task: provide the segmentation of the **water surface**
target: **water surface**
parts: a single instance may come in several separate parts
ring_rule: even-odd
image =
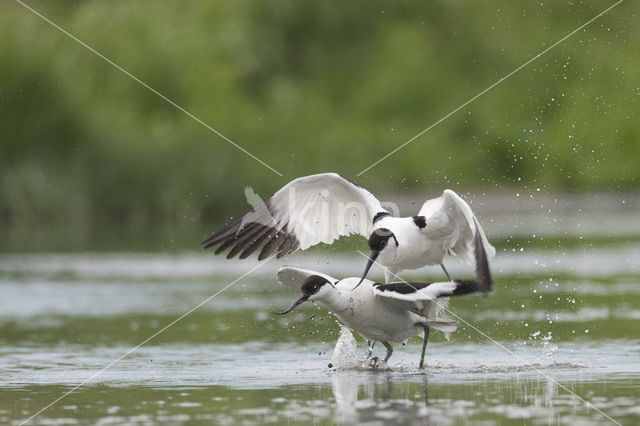
[[[31,420],[28,424],[321,424],[366,422],[372,424],[616,424],[640,423],[640,273],[640,244],[632,242],[604,247],[546,250],[502,251],[492,266],[497,286],[491,297],[467,296],[451,300],[450,310],[464,320],[448,341],[439,333],[433,333],[427,351],[427,369],[417,369],[421,342],[417,338],[397,347],[390,361],[391,371],[350,370],[337,372],[328,368],[340,327],[323,306],[310,305],[283,318],[270,313],[287,307],[298,296],[278,285],[272,277],[282,261],[270,261],[115,363],[120,357],[257,265],[256,261],[228,262],[203,254],[31,254],[0,256],[0,424],[19,424],[72,389],[81,386]],[[298,255],[285,261],[341,276],[360,269],[364,260],[358,255]],[[404,274],[411,279],[441,279],[436,267]],[[449,268],[457,277],[473,274],[469,266],[452,261]],[[357,349],[363,357],[366,345],[360,338]]]

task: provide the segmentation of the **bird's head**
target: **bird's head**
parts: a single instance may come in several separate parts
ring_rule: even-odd
[[[375,261],[381,254],[385,255],[394,252],[398,246],[398,242],[393,232],[386,228],[376,228],[370,236],[368,242],[370,249],[370,254],[366,265],[364,273],[359,283],[354,288],[354,290],[364,281],[371,267]]]
[[[302,295],[290,308],[285,311],[277,313],[275,314],[282,315],[286,314],[294,310],[299,305],[307,301],[321,300],[326,297],[336,289],[331,282],[325,278],[318,275],[310,275],[304,282],[301,287]]]

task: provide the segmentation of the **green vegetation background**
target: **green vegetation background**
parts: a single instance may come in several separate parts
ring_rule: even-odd
[[[640,3],[628,1],[622,4],[362,176],[357,173],[594,16],[614,2],[468,1],[350,1],[305,2],[292,0],[104,1],[32,1],[28,4],[285,175],[279,177],[13,1],[0,3],[0,250],[146,249],[197,248],[201,238],[247,207],[241,190],[249,185],[265,197],[294,177],[325,171],[336,171],[383,195],[397,188],[435,195],[445,186],[461,190],[499,191],[515,187],[541,187],[544,191],[637,189],[640,185],[639,103],[640,97]]]

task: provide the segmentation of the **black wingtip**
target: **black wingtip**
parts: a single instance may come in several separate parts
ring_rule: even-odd
[[[480,291],[487,297],[488,293],[492,291],[494,282],[491,275],[486,253],[479,229],[479,225],[474,217],[475,228],[474,243],[474,254],[476,266],[476,277]]]
[[[216,236],[215,234],[207,238],[200,243],[203,247],[203,249],[207,249],[216,245],[221,241],[215,241]]]

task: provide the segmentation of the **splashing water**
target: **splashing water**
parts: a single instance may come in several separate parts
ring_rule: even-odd
[[[550,331],[545,335],[540,331],[536,331],[529,336],[529,342],[537,341],[541,342],[542,348],[544,352],[544,356],[548,359],[553,361],[553,355],[557,352],[558,348],[557,344],[552,343],[553,339],[552,333]]]
[[[364,370],[381,371],[390,371],[392,370],[385,361],[381,358],[377,357],[373,357],[365,360],[361,363],[360,368]]]
[[[333,355],[331,360],[330,367],[337,370],[353,369],[357,367],[358,363],[356,351],[357,343],[350,330],[346,327],[342,325],[340,336],[336,344]]]
[[[553,337],[551,332],[547,332],[549,333],[545,336],[541,337],[541,340],[543,343],[544,354],[548,359],[553,361],[553,356],[556,352],[558,350],[558,346],[556,344],[552,343]]]

